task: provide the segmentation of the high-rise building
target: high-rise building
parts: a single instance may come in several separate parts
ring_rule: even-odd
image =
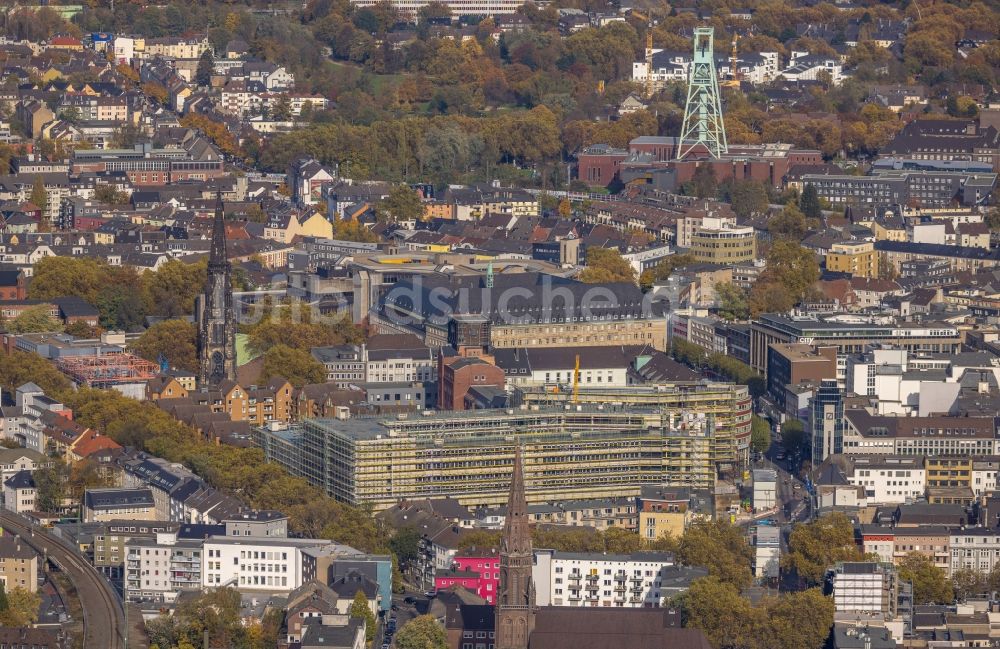
[[[206,284],[203,294],[198,297],[196,308],[196,320],[198,327],[197,347],[199,366],[199,380],[202,385],[215,385],[224,380],[236,380],[236,329],[231,278],[232,269],[227,254],[223,206],[220,193],[217,202]]]
[[[514,456],[512,480],[507,505],[507,511],[500,544],[500,589],[497,596],[495,629],[496,635],[495,649],[527,649],[529,638],[534,628],[535,608],[535,592],[532,577],[533,555],[531,535],[527,513],[521,449],[517,446]]]
[[[817,466],[830,455],[843,453],[844,419],[843,393],[835,379],[823,379],[811,403],[810,424],[813,465]]]

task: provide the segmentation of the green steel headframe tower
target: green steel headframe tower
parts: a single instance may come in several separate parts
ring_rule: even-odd
[[[689,73],[688,92],[683,123],[677,149],[677,159],[681,160],[697,148],[704,146],[713,158],[719,158],[728,151],[722,111],[721,97],[715,65],[713,43],[714,27],[701,27],[694,30],[694,54]]]

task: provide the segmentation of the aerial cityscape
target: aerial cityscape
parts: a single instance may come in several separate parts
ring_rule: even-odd
[[[6,1],[0,13],[0,649],[926,649],[1000,647],[1000,5],[994,0],[279,0],[86,0]]]

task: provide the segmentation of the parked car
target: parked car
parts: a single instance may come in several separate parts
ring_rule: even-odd
[[[403,600],[404,604],[412,605],[416,603],[416,598],[412,596],[406,596]]]

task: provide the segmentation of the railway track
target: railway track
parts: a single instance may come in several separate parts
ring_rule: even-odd
[[[84,648],[125,649],[124,634],[124,618],[121,602],[109,583],[70,543],[35,526],[12,512],[0,511],[0,524],[5,530],[18,534],[23,542],[35,549],[41,555],[46,556],[62,570],[76,587],[83,610]]]

